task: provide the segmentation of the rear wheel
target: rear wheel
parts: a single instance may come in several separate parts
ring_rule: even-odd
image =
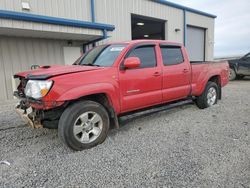
[[[210,82],[210,80],[207,84],[205,89],[201,96],[197,97],[196,103],[199,108],[202,109],[212,106],[216,104],[218,99],[218,90],[219,92],[218,85],[214,82]]]
[[[109,128],[109,117],[107,112],[104,107],[100,104],[92,101],[82,101],[74,104],[66,109],[63,113],[59,121],[58,131],[60,139],[68,146],[74,150],[79,150],[88,149],[102,143],[106,139]]]
[[[231,81],[236,79],[236,74],[234,69],[230,68],[229,75],[229,80]]]

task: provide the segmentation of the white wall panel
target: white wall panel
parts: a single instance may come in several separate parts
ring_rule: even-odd
[[[0,100],[8,99],[12,99],[12,83],[11,76],[16,72],[29,69],[32,64],[37,64],[41,65],[50,64],[64,64],[63,46],[67,46],[66,38],[68,41],[70,37],[76,36],[75,40],[79,40],[84,41],[84,35],[98,36],[102,36],[102,31],[98,30],[72,27],[22,21],[0,19],[0,82],[0,87],[5,89],[0,96]],[[95,10],[96,22],[115,25],[115,30],[112,32],[107,32],[110,38],[102,42],[115,41],[122,41],[131,40],[131,14],[136,14],[166,20],[166,40],[176,41],[182,43],[183,41],[183,10],[171,7],[154,2],[150,0],[95,0]],[[91,21],[91,17],[90,0],[24,0],[30,3],[31,10],[28,13],[87,21]],[[188,12],[186,14],[186,21],[188,25],[206,28],[206,60],[213,60],[214,32],[214,19],[208,17]],[[0,9],[13,11],[24,12],[21,7],[22,0],[0,0]],[[58,36],[65,40],[41,39],[44,38],[52,38]],[[24,30],[26,34],[25,37],[32,37],[30,38],[20,38],[12,36],[22,36]],[[13,37],[1,36],[7,33]],[[181,31],[175,32],[177,28]]]
[[[205,59],[205,32],[206,30],[201,28],[188,26],[187,29],[187,37],[186,48],[188,52],[190,60],[191,61],[204,61]]]
[[[29,2],[31,9],[27,12],[30,13],[42,15],[58,17],[73,19],[83,20],[87,21],[91,21],[91,17],[90,0],[26,0],[23,2]],[[22,12],[23,12],[21,4],[22,0],[0,0],[0,9]]]
[[[137,14],[161,19],[166,20],[166,40],[174,41],[178,42],[183,43],[183,20],[183,10],[182,10],[164,5],[148,0],[96,0],[96,18],[97,22],[101,22],[108,23],[115,25],[115,31],[112,32],[112,37],[107,40],[102,42],[103,43],[107,41],[118,41],[131,40],[131,14]],[[206,51],[205,55],[207,60],[213,60],[214,32],[214,19],[212,18],[188,12],[187,11],[186,16],[186,22],[187,24],[199,27],[206,28]],[[176,27],[181,30],[179,32],[175,32]]]
[[[96,21],[99,22],[107,23],[115,25],[115,31],[112,32],[112,38],[108,39],[108,41],[127,40],[131,40],[131,14],[135,14],[158,18],[159,19],[166,20],[167,28],[166,33],[167,39],[176,41],[181,42],[183,41],[183,12],[182,10],[170,7],[148,0],[100,0],[98,1],[96,0]],[[177,28],[181,29],[181,32],[175,32],[176,27]]]
[[[33,31],[55,32],[59,34],[56,35],[64,34],[65,33],[82,35],[86,35],[101,36],[103,35],[101,30],[94,29],[82,28],[67,26],[54,25],[52,24],[39,23],[24,21],[11,20],[7,19],[1,19],[0,17],[0,31],[2,27],[3,28],[9,28],[13,29],[12,33],[14,33],[14,31],[16,31],[17,37],[18,35],[18,30],[16,30],[14,29],[23,29]],[[33,36],[31,35],[30,35],[31,37]]]
[[[31,65],[35,64],[39,65],[64,64],[63,47],[67,46],[67,42],[63,41],[54,40],[36,39],[20,38],[10,37],[6,37],[0,36],[0,87],[2,90],[0,96],[0,100],[13,99],[12,92],[13,92],[12,85],[12,77],[15,73],[23,71],[30,69]]]
[[[196,14],[189,12],[187,12],[186,17],[186,21],[188,25],[204,28],[206,29],[205,34],[205,57],[206,61],[210,61],[213,60],[214,50],[214,19],[212,18]]]

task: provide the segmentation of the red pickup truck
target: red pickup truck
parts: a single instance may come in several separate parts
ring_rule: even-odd
[[[21,115],[32,127],[58,128],[59,136],[67,146],[75,150],[80,150],[90,148],[103,142],[107,135],[110,125],[119,126],[118,118],[127,113],[153,106],[183,99],[193,98],[199,108],[203,109],[216,104],[218,99],[221,99],[221,88],[228,83],[229,66],[227,62],[190,62],[186,50],[181,44],[158,40],[135,40],[135,41],[107,44],[96,47],[77,60],[73,65],[60,65],[39,67],[38,69],[15,74],[14,77],[20,79],[20,83],[14,95],[21,99],[19,104],[16,109]]]

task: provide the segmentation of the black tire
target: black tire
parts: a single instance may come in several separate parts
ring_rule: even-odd
[[[96,102],[87,100],[85,101],[81,101],[77,102],[66,108],[66,109],[61,116],[59,121],[58,130],[59,138],[69,147],[74,150],[78,151],[91,148],[99,144],[103,143],[107,136],[108,130],[109,130],[110,122],[108,114],[104,107],[100,104]],[[74,124],[81,114],[82,114],[90,111],[96,113],[101,117],[103,123],[102,124],[102,129],[99,135],[93,142],[89,143],[82,143],[76,139],[74,134],[73,131]]]
[[[197,106],[201,109],[204,109],[211,106],[211,105],[208,104],[208,99],[207,97],[209,89],[213,87],[215,89],[216,93],[216,97],[215,101],[213,105],[217,103],[219,95],[219,90],[218,86],[215,82],[211,82],[209,81],[206,86],[204,91],[203,91],[202,95],[197,97],[196,102]]]
[[[236,79],[236,73],[234,69],[232,68],[230,68],[229,76],[229,80],[232,81]]]
[[[242,75],[238,75],[237,74],[236,79],[240,80],[244,78],[246,76]]]
[[[49,121],[43,120],[45,121],[42,121],[43,128],[52,129],[58,129],[58,124],[59,120]]]

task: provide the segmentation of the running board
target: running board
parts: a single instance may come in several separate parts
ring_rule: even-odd
[[[132,112],[128,114],[123,115],[119,117],[118,116],[119,123],[120,125],[126,123],[128,121],[142,117],[143,117],[159,112],[169,110],[173,108],[189,104],[193,104],[193,100],[189,99],[188,100],[184,100],[172,103],[168,103],[163,105],[153,107],[138,111]]]

